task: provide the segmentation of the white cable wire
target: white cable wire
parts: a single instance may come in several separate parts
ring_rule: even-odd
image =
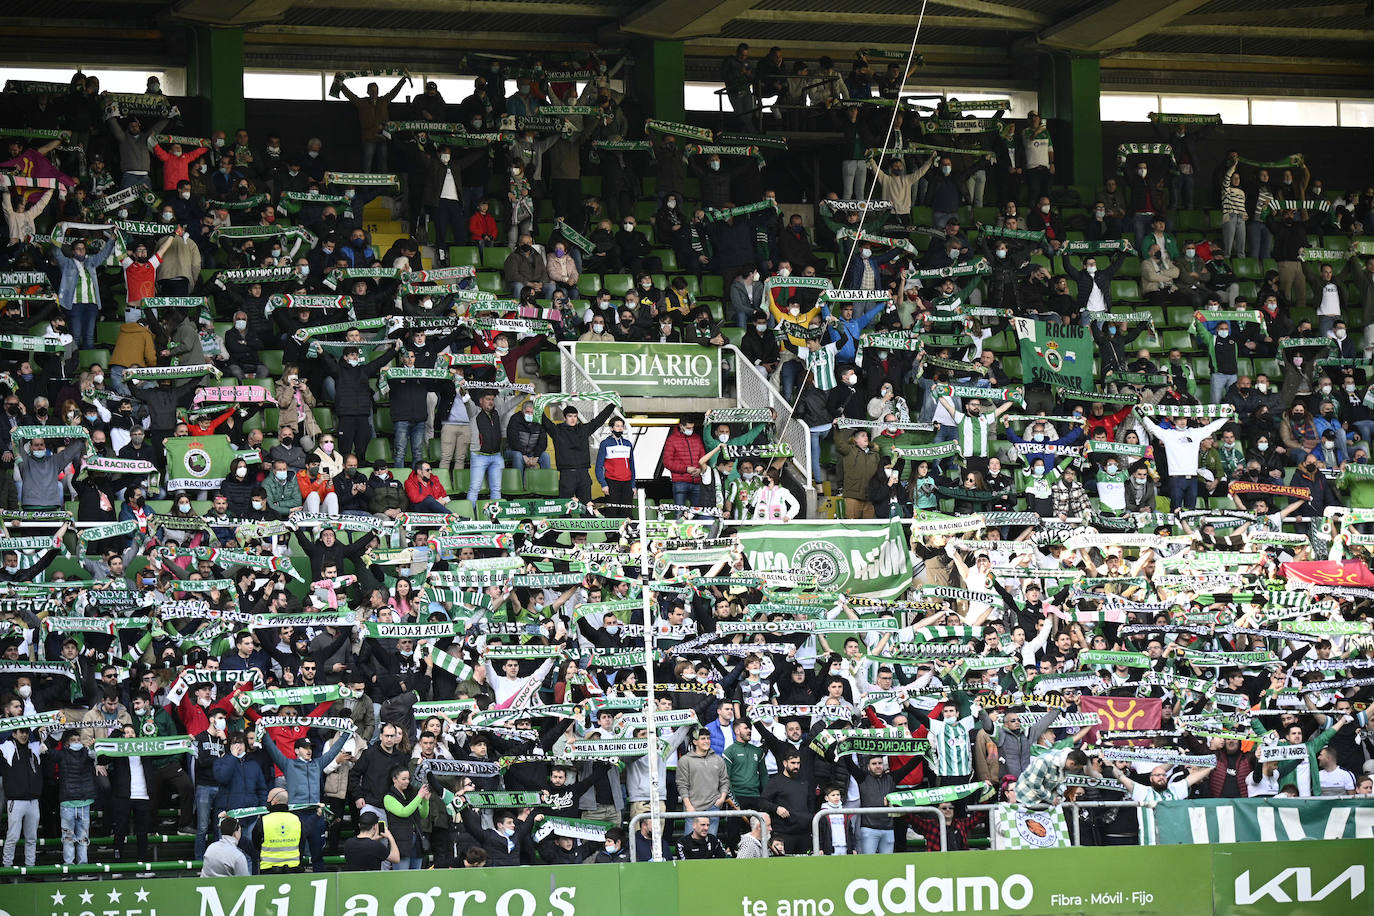
[[[895,128],[895,118],[900,108],[901,90],[910,74],[928,0],[923,1],[903,73],[902,86],[898,88],[897,104],[894,105],[888,128],[883,141],[883,148],[888,148]],[[878,183],[879,175],[875,171],[865,201],[865,206],[860,212],[860,227],[865,221],[868,214],[868,205],[872,202]],[[858,248],[858,240],[854,240],[839,279],[841,287],[845,283],[851,263]],[[865,156],[865,172],[867,167]]]

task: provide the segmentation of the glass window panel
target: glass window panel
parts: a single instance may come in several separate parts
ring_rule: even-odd
[[[1100,99],[1100,119],[1105,121],[1148,122],[1148,115],[1158,110],[1158,97],[1152,94],[1115,94],[1103,93]]]
[[[1361,102],[1341,101],[1340,106],[1340,122],[1342,127],[1374,127],[1374,102]]]
[[[297,72],[275,71],[244,71],[244,98],[321,101],[324,97],[324,86],[322,73],[318,71]]]
[[[1272,99],[1252,98],[1251,103],[1252,124],[1263,125],[1296,126],[1337,126],[1337,104],[1334,100],[1314,99]]]

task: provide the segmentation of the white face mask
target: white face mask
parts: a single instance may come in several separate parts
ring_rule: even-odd
[[[1119,467],[1115,464],[1106,464],[1106,472],[1109,474],[1116,474]]]
[[[234,328],[239,331],[243,331],[246,330],[247,323],[246,320],[236,320],[234,323]]]
[[[709,164],[709,168],[713,171],[719,171],[720,167],[719,161],[711,161]]]
[[[1040,205],[1040,211],[1044,214],[1049,214],[1051,211],[1051,205],[1047,204],[1042,204],[1044,205]]]
[[[1185,249],[1185,256],[1190,259],[1195,257],[1196,249],[1191,247]]]
[[[521,174],[521,170],[517,168],[513,168],[509,171],[513,177],[517,177]]]
[[[26,684],[25,685],[21,685],[17,688],[17,692],[20,697],[26,699],[30,697],[32,692],[32,687]]]
[[[995,254],[998,259],[1005,259],[1007,256],[1007,249],[996,249]]]
[[[718,435],[718,440],[723,443],[728,442],[730,438],[730,434],[727,432]]]
[[[1347,335],[1346,329],[1337,329],[1334,331],[1334,335],[1337,340],[1345,340]]]
[[[1148,173],[1148,169],[1138,169],[1137,172],[1138,176],[1143,179],[1147,177]]]
[[[242,479],[246,478],[247,474],[247,469],[242,467],[236,470],[235,475],[238,479]]]
[[[1095,275],[1097,269],[1095,265],[1085,266],[1084,270],[1089,276]]]
[[[450,163],[451,155],[447,153],[441,153],[438,157],[441,163],[445,164]]]
[[[941,174],[946,176],[950,175],[952,171],[952,167],[947,165],[941,165],[940,170]]]
[[[1257,389],[1260,393],[1266,393],[1268,389],[1268,382],[1260,382],[1255,384]]]
[[[635,225],[634,223],[626,222],[622,224],[622,229],[626,232],[630,232],[634,231]]]
[[[1094,212],[1095,217],[1099,219],[1105,217],[1106,209],[1096,209]]]
[[[870,248],[865,247],[860,250],[860,255],[862,259],[867,259],[871,258],[872,252]]]

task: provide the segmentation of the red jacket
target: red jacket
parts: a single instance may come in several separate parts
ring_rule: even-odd
[[[497,225],[493,216],[489,213],[485,214],[478,212],[472,215],[469,221],[468,231],[470,236],[474,241],[483,239],[494,240],[497,235]]]
[[[295,759],[295,742],[308,735],[309,727],[297,726],[279,726],[266,729],[267,734],[276,745],[286,759]],[[333,704],[333,701],[326,701],[305,714],[308,718],[323,716]],[[250,706],[243,714],[249,722],[255,723],[262,717],[262,713]],[[282,772],[279,767],[274,767],[274,775],[281,776]]]
[[[1100,428],[1105,429],[1108,440],[1114,440],[1116,427],[1126,419],[1134,409],[1134,405],[1129,405],[1114,413],[1106,414],[1101,417],[1086,416],[1086,427],[1085,434],[1089,439],[1095,429]]]
[[[442,498],[447,496],[446,490],[436,477],[431,474],[428,483],[422,482],[419,472],[414,472],[407,479],[404,485],[405,492],[412,505],[420,503],[427,497]]]
[[[184,151],[180,157],[174,155],[159,144],[152,149],[154,153],[163,165],[163,190],[171,191],[176,190],[179,182],[189,180],[188,175],[190,164],[206,153],[208,149],[201,147],[189,153]]]
[[[904,786],[919,786],[924,780],[924,763],[916,765],[899,783]],[[870,706],[865,709],[865,714],[872,726],[881,728],[889,725],[875,712],[874,707]],[[910,756],[896,755],[889,758],[889,770],[896,770],[902,768],[910,760]],[[928,734],[927,726],[918,724],[915,728],[907,727],[912,738],[926,738]],[[932,710],[930,715],[935,715],[936,711]]]
[[[695,432],[690,436],[684,436],[676,426],[667,438],[663,455],[663,466],[671,472],[671,479],[675,482],[698,482],[701,478],[691,476],[688,472],[689,468],[696,467],[699,461],[705,454],[704,442]]]
[[[194,691],[189,689],[178,705],[178,714],[187,735],[196,736],[209,728],[209,712],[214,711],[224,712],[228,716],[235,715],[231,699],[242,691],[237,685],[232,692],[205,709],[200,707],[195,700]]]

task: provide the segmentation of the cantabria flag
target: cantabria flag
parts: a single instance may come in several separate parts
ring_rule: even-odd
[[[1293,840],[1374,838],[1374,798],[1346,797],[1288,799],[1274,798],[1199,799],[1161,802],[1156,808],[1155,813],[1160,844],[1210,844],[1246,842],[1269,842]]]
[[[236,450],[226,435],[208,435],[182,438],[169,438],[164,442],[168,480],[166,485],[170,490],[187,489],[199,490],[217,489],[220,483],[228,474],[230,465],[236,455]]]
[[[912,562],[900,522],[891,521],[887,524],[855,523],[790,523],[743,528],[740,539],[752,571],[792,571],[814,575],[819,589],[882,599],[898,598],[909,588],[912,580]]]
[[[1045,811],[1032,810],[1011,804],[1000,804],[992,812],[991,842],[994,849],[1035,849],[1071,846],[1071,839],[1062,808]]]
[[[1013,318],[1015,329],[1020,342],[1022,375],[1025,382],[1067,387],[1078,390],[1089,390],[1093,387],[1094,369],[1094,344],[1087,328],[1076,325],[1062,325],[1025,318]]]

